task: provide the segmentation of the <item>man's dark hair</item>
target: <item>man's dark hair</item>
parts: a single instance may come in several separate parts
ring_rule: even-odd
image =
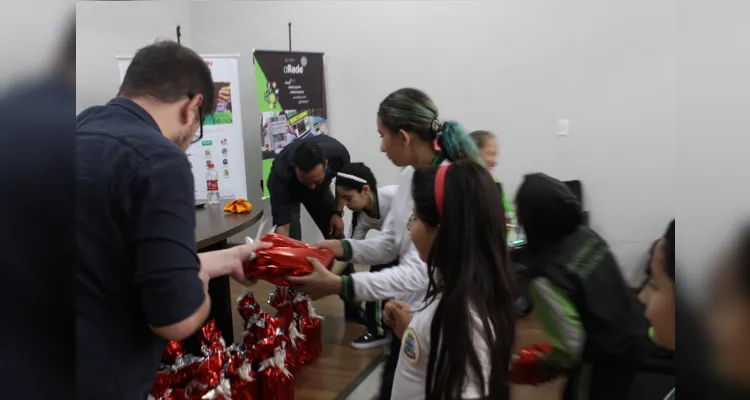
[[[118,95],[131,98],[136,97],[151,97],[165,103],[174,103],[186,97],[191,97],[200,94],[204,97],[201,109],[204,116],[214,112],[216,107],[216,95],[210,69],[205,62],[196,52],[173,41],[160,41],[140,49],[133,58],[126,72]]]
[[[319,165],[325,163],[326,159],[322,149],[317,143],[313,143],[307,140],[304,139],[298,146],[294,155],[293,160],[294,166],[303,172],[310,172]]]

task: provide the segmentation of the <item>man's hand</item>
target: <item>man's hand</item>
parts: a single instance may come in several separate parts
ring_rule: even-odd
[[[289,237],[290,225],[291,224],[284,224],[286,225],[277,226],[275,229],[275,233],[281,236],[288,237]]]
[[[201,263],[201,268],[200,272],[211,279],[222,276],[230,275],[239,282],[247,286],[252,285],[255,281],[245,276],[242,266],[243,262],[251,260],[255,257],[255,251],[258,249],[271,247],[272,244],[264,242],[258,242],[254,244],[247,244],[235,246],[229,249],[215,251],[199,254],[199,258]]]
[[[316,259],[312,258],[308,258],[308,262],[313,266],[313,271],[310,275],[296,277],[288,276],[285,279],[290,283],[296,286],[295,291],[299,293],[305,293],[314,300],[330,295],[334,295],[340,293],[342,286],[342,279],[328,270]]]
[[[339,237],[343,236],[344,230],[344,223],[342,217],[335,213],[330,219],[329,230],[329,237]]]
[[[236,263],[232,268],[230,274],[236,281],[246,286],[250,286],[254,284],[256,280],[246,275],[242,266],[244,262],[252,260],[256,257],[255,251],[258,249],[268,248],[272,246],[272,243],[263,242],[259,242],[252,244],[245,244],[236,246],[232,248],[236,253]]]
[[[399,337],[401,337],[411,321],[412,315],[407,304],[401,301],[395,300],[391,300],[386,303],[383,316],[385,324],[392,328],[395,334]]]
[[[344,249],[343,245],[340,240],[325,240],[315,244],[314,247],[321,248],[329,249],[333,251],[336,258],[344,258]]]

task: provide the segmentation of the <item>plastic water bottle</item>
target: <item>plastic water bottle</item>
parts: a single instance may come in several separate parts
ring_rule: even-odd
[[[207,198],[208,204],[219,204],[219,198],[220,200],[218,185],[218,174],[214,167],[214,163],[208,164],[208,169],[206,173],[207,191]]]

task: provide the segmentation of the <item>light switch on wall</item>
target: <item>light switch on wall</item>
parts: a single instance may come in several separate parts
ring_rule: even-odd
[[[557,124],[557,135],[560,136],[567,136],[569,135],[570,125],[570,120],[568,119],[558,119]]]

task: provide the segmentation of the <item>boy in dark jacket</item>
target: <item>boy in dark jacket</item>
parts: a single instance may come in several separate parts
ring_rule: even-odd
[[[562,399],[603,399],[610,400],[627,399],[629,387],[634,376],[646,326],[636,300],[627,287],[617,263],[606,241],[592,230],[584,226],[580,203],[563,182],[539,173],[527,175],[518,192],[516,199],[518,221],[525,231],[530,260],[530,292],[536,316],[554,350],[544,359],[544,374],[549,378],[566,375],[568,379]]]

